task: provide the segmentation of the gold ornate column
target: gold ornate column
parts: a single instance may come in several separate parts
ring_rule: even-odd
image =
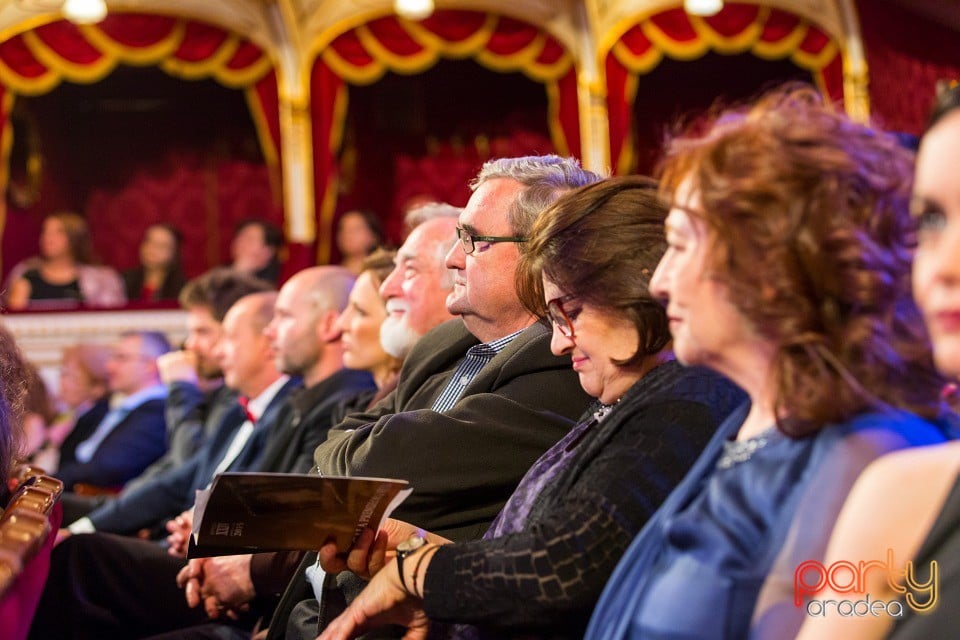
[[[310,244],[316,239],[312,137],[311,124],[309,82],[309,69],[305,69],[304,50],[299,45],[292,8],[283,0],[266,3],[265,10],[271,38],[275,44],[278,91],[280,135],[282,148],[281,159],[283,178],[283,193],[287,241],[293,243]]]

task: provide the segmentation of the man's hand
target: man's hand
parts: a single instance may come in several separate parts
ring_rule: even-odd
[[[57,531],[56,539],[55,537],[54,547],[58,545],[73,534],[69,529],[65,528],[62,528]]]
[[[193,352],[181,350],[164,354],[158,357],[156,362],[162,382],[168,385],[173,382],[186,382],[198,385],[197,362],[197,356]]]
[[[217,619],[222,613],[233,619],[237,619],[239,613],[249,609],[249,604],[256,595],[250,576],[251,555],[193,559],[177,575],[177,585],[184,590],[188,606],[192,608],[203,605],[205,611],[211,619]]]
[[[192,530],[192,523],[193,511],[191,509],[184,512],[179,516],[171,520],[166,523],[166,528],[169,533],[167,537],[168,547],[168,553],[176,557],[185,557],[189,542],[189,538]]]

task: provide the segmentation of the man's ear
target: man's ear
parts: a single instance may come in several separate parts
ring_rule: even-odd
[[[337,324],[340,313],[335,310],[327,310],[320,314],[317,320],[316,329],[318,337],[325,343],[335,342],[340,339],[341,332]]]

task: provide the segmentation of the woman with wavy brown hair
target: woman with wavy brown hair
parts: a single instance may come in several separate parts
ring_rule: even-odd
[[[912,224],[908,212],[913,158],[890,136],[851,121],[806,87],[788,87],[767,95],[751,108],[723,113],[704,135],[679,137],[667,148],[662,185],[673,201],[666,223],[668,248],[651,282],[651,291],[665,300],[676,357],[687,365],[704,365],[732,379],[748,393],[751,403],[729,417],[685,480],[636,539],[611,578],[592,619],[587,638],[698,638],[792,637],[804,617],[803,584],[795,595],[795,579],[804,562],[822,560],[831,525],[850,486],[867,462],[890,451],[944,440],[943,428],[934,423],[943,410],[938,396],[943,380],[934,369],[930,346],[910,290]]]

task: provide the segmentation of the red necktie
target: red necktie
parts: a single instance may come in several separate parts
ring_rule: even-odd
[[[255,426],[257,421],[255,416],[253,414],[249,409],[249,398],[242,396],[238,397],[238,402],[242,408],[244,412],[247,419]]]

